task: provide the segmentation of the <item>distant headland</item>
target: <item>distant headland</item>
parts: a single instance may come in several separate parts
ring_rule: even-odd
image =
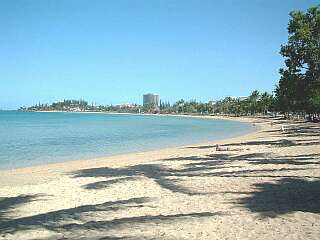
[[[143,95],[143,105],[135,103],[128,103],[113,105],[101,105],[94,103],[90,103],[82,99],[78,100],[66,99],[61,101],[57,101],[50,104],[46,103],[44,104],[39,102],[38,104],[28,107],[20,107],[18,111],[30,111],[39,112],[43,111],[48,112],[52,111],[79,112],[105,112],[128,113],[149,113],[172,114],[199,114],[203,115],[218,114],[232,114],[237,116],[244,115],[266,114],[274,111],[275,105],[274,96],[266,92],[261,94],[256,90],[254,90],[249,97],[237,97],[229,96],[217,101],[200,102],[193,100],[188,101],[181,99],[171,104],[169,101],[161,101],[159,94],[148,93]]]

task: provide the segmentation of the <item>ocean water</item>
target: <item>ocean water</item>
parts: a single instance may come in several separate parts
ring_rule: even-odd
[[[231,137],[255,131],[254,125],[232,121],[177,117],[169,116],[123,115],[91,113],[47,113],[4,111],[0,113],[0,168],[6,169],[72,160],[85,159],[125,153],[143,151],[203,142]]]

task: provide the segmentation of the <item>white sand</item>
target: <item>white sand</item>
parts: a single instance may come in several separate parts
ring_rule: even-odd
[[[85,161],[77,161],[4,171],[0,171],[0,239],[232,239],[320,239],[320,124],[289,123],[285,121],[275,120],[272,127],[268,119],[246,119],[239,120],[253,122],[262,128],[258,132],[237,138],[218,141],[222,148],[229,151],[215,151],[214,142],[204,144],[110,157]],[[283,134],[279,130],[283,125],[286,130]]]

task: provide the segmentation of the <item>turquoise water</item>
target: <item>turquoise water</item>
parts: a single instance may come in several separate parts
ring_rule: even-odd
[[[85,159],[117,154],[157,149],[215,140],[239,135],[254,131],[255,127],[249,124],[231,121],[176,117],[168,116],[122,115],[86,113],[46,113],[5,111],[0,113],[0,168],[12,168],[72,160]]]

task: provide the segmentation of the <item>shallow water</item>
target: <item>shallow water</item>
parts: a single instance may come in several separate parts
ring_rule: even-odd
[[[45,113],[5,111],[0,113],[0,168],[11,168],[81,159],[86,159],[117,154],[150,150],[203,142],[237,136],[254,131],[255,127],[250,124],[232,121],[166,116],[128,115],[85,113]]]

